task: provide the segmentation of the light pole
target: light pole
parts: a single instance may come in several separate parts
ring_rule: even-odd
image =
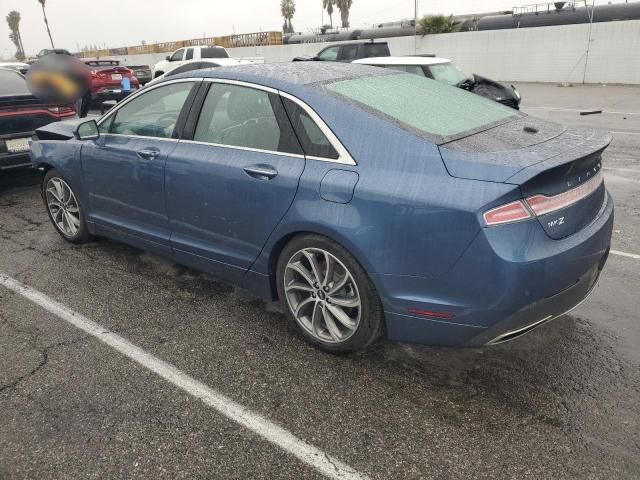
[[[589,10],[588,0],[584,0],[585,6],[589,20],[588,35],[587,47],[585,55],[585,62],[584,66],[583,79],[582,83],[584,84],[586,80],[587,69],[589,57],[592,32],[593,20],[594,16],[595,0],[592,0],[591,5],[591,13]]]
[[[414,55],[417,55],[417,32],[418,12],[418,1],[420,0],[415,0],[414,3]]]

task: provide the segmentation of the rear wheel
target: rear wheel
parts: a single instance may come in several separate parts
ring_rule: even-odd
[[[278,291],[280,300],[292,324],[309,342],[329,352],[350,352],[365,348],[381,335],[383,326],[383,313],[380,300],[374,286],[365,271],[351,254],[333,241],[319,235],[305,235],[294,239],[285,247],[280,256],[277,271]]]
[[[66,240],[72,243],[86,243],[92,239],[86,224],[84,212],[81,205],[69,184],[54,168],[47,172],[43,181],[42,188],[42,193],[49,217],[53,225],[60,235]]]

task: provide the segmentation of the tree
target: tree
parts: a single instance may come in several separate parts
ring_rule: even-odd
[[[457,31],[458,23],[453,19],[453,15],[446,16],[442,15],[423,16],[418,22],[417,33],[421,35],[444,33],[449,33]]]
[[[17,11],[11,11],[6,18],[7,23],[11,32],[9,37],[16,47],[17,51],[14,58],[22,62],[25,58],[24,48],[22,43],[21,36],[19,29],[19,25],[21,20],[21,14]]]
[[[340,11],[341,15],[342,27],[347,29],[349,26],[349,17],[350,9],[353,3],[353,0],[335,0],[336,6]]]
[[[283,33],[294,33],[294,28],[291,21],[295,13],[296,9],[295,0],[281,0],[280,6],[281,10],[281,14],[285,19],[283,27]]]
[[[331,29],[333,29],[332,16],[334,10],[334,6],[336,2],[336,0],[323,0],[323,8],[326,9],[328,14],[330,18],[330,25]]]
[[[50,40],[52,48],[55,48],[54,44],[50,30],[48,20],[46,14],[45,3],[46,5],[46,0],[38,0],[42,7],[43,12],[44,20]]]

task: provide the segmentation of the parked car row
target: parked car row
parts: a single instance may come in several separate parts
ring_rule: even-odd
[[[601,157],[611,138],[606,134],[571,129],[534,118],[425,75],[350,63],[295,62],[278,65],[241,65],[191,71],[166,77],[130,95],[99,119],[58,122],[39,128],[30,149],[33,166],[43,171],[42,197],[53,227],[67,242],[84,243],[97,236],[116,239],[236,284],[267,300],[279,300],[292,325],[309,342],[331,353],[363,349],[383,334],[394,340],[435,345],[482,346],[513,340],[574,308],[591,292],[608,257],[613,223],[613,202],[603,183]]]

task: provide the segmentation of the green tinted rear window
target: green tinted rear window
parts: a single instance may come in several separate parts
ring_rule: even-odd
[[[331,83],[325,86],[329,90],[361,104],[365,107],[381,113],[402,124],[425,134],[447,140],[497,124],[503,123],[509,119],[516,118],[521,114],[514,110],[498,103],[460,89],[427,78],[405,73],[363,77]]]

